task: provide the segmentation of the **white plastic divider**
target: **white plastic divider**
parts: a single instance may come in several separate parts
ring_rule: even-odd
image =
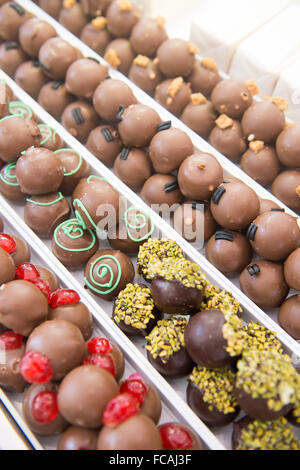
[[[75,290],[80,294],[81,299],[90,311],[103,332],[116,343],[122,350],[125,357],[130,364],[157,388],[162,399],[173,413],[177,417],[179,421],[184,422],[190,426],[203,441],[208,448],[214,450],[227,450],[210,430],[196,415],[186,403],[158,372],[153,367],[146,358],[136,347],[132,342],[107,315],[107,314],[88,292],[60,262],[37,236],[25,223],[8,204],[4,198],[0,195],[0,214],[12,225],[21,237],[25,238],[31,249],[41,257],[48,268],[55,273],[66,286]],[[35,449],[40,445],[24,421],[10,401],[0,388],[0,399],[5,406],[23,430]]]

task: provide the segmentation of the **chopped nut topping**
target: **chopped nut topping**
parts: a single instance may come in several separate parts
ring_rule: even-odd
[[[256,140],[258,141],[252,141],[249,145],[250,149],[256,154],[258,154],[263,148],[264,150],[264,142],[262,141]]]
[[[191,96],[191,101],[193,105],[200,105],[206,103],[206,97],[201,93],[193,93]]]
[[[219,116],[215,122],[217,126],[221,129],[226,129],[233,126],[234,122],[234,121],[225,114],[223,114]]]
[[[203,299],[201,305],[201,310],[206,310],[216,309],[222,311],[226,316],[237,315],[241,313],[242,309],[239,302],[235,299],[231,293],[221,289],[217,286],[210,285],[209,283],[205,289]]]
[[[263,326],[258,323],[251,322],[243,328],[246,334],[245,339],[245,343],[244,350],[251,349],[255,348],[255,349],[263,351],[268,350],[275,350],[282,354],[283,353],[282,346],[280,342],[277,338],[277,333],[269,330]]]
[[[63,7],[67,9],[71,9],[76,3],[76,0],[64,0],[63,3]]]
[[[251,94],[253,96],[259,94],[260,91],[258,86],[254,80],[249,80],[245,83],[248,90]]]
[[[145,347],[155,359],[159,357],[164,364],[171,356],[185,346],[184,339],[184,333],[188,320],[185,318],[172,316],[168,319],[158,321],[157,325],[145,339],[149,342]]]
[[[101,30],[105,28],[107,24],[107,20],[106,18],[102,16],[98,16],[91,21],[94,27],[97,29]]]
[[[216,62],[213,58],[209,57],[208,57],[201,59],[201,65],[205,68],[212,71],[217,71],[217,66]]]
[[[180,77],[173,79],[167,90],[167,94],[173,98],[174,98],[180,89],[183,83],[183,78],[181,77]]]
[[[145,278],[150,280],[154,278],[150,275],[151,265],[152,265],[167,258],[183,258],[183,250],[179,247],[175,241],[167,239],[161,239],[149,238],[139,249],[138,257],[137,262],[137,270],[138,274],[143,275]]]
[[[146,68],[148,65],[150,61],[151,60],[147,57],[140,54],[134,59],[133,63],[144,68]]]
[[[118,2],[118,6],[121,11],[131,11],[133,8],[132,3],[128,0],[119,0]]]
[[[116,51],[113,49],[109,49],[106,53],[104,57],[104,58],[113,68],[117,69],[121,62]]]
[[[155,20],[160,28],[163,29],[165,28],[165,24],[166,22],[165,18],[161,16],[157,16],[155,19]]]
[[[188,43],[188,50],[190,54],[195,54],[199,53],[199,49],[193,44],[192,43]]]
[[[288,107],[289,105],[287,102],[287,101],[280,97],[264,97],[264,100],[273,102],[281,111],[285,111]]]
[[[149,288],[143,287],[138,284],[128,284],[124,290],[119,293],[115,303],[114,316],[114,320],[119,324],[121,320],[126,324],[138,329],[146,329],[150,320],[155,318],[153,311],[154,307],[154,302],[151,295],[151,291]]]

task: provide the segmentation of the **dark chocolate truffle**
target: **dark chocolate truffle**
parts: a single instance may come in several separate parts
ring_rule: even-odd
[[[151,95],[153,94],[157,86],[162,80],[162,76],[158,68],[157,64],[146,56],[139,55],[134,59],[130,68],[128,76],[130,80],[147,93]]]
[[[178,182],[175,176],[162,174],[157,174],[153,175],[147,180],[142,188],[140,195],[145,202],[150,205],[155,206],[166,205],[170,207],[182,203],[183,197],[180,191],[178,186]],[[159,207],[151,207],[156,210],[159,210]]]
[[[115,121],[117,115],[119,111],[120,106],[126,108],[132,104],[138,103],[133,93],[127,84],[120,80],[113,79],[109,79],[102,82],[97,88],[94,94],[93,101],[94,107],[99,116],[106,121],[111,122]]]
[[[95,60],[88,58],[83,58],[74,62],[70,66],[67,71],[65,84],[68,92],[80,98],[91,99],[96,89],[101,82],[107,77],[108,73],[107,66],[103,65],[99,63]]]
[[[284,276],[287,283],[290,287],[291,288],[300,291],[300,248],[297,248],[296,250],[291,253],[287,259],[284,264]]]
[[[73,324],[78,327],[81,332],[85,341],[91,337],[93,329],[93,318],[87,307],[81,302],[76,303],[66,304],[60,305],[55,308],[49,308],[48,320],[64,320]]]
[[[273,147],[269,146],[265,147],[263,141],[254,141],[250,143],[250,148],[242,155],[241,162],[241,168],[251,177],[260,184],[264,186],[271,184],[278,174],[280,170],[280,164],[275,151]]]
[[[191,97],[191,92],[190,85],[184,81],[182,77],[172,79],[168,79],[162,82],[156,87],[155,94],[155,100],[157,101],[175,115],[180,116],[184,108],[189,104]]]
[[[20,373],[20,363],[25,353],[25,346],[22,335],[11,332],[7,332],[2,335],[2,332],[0,335],[1,357],[0,382],[1,387],[8,391],[21,393],[24,391],[26,383]],[[5,337],[7,338],[9,345],[7,348],[5,341]]]
[[[16,167],[16,174],[17,180],[20,185],[22,192],[33,195],[40,195],[57,191],[62,183],[64,174],[60,159],[51,151],[46,148],[37,148],[31,147],[18,159]]]
[[[262,309],[271,309],[280,306],[287,296],[289,291],[289,288],[285,282],[282,264],[264,260],[257,260],[254,264],[250,265],[241,273],[240,280],[240,286],[242,291],[255,303]]]
[[[59,37],[54,37],[47,40],[42,46],[39,51],[39,60],[45,74],[49,77],[55,80],[63,80],[68,68],[73,62],[81,57],[81,53],[65,40]]]
[[[194,147],[190,138],[183,130],[171,127],[170,128],[157,133],[151,141],[149,149],[149,154],[155,171],[159,173],[170,173],[175,170],[178,169],[182,162],[189,156],[193,154]]]
[[[61,121],[64,127],[75,137],[79,140],[83,141],[87,140],[89,134],[99,123],[99,119],[92,105],[87,102],[83,101],[75,101],[67,106],[64,111],[61,117]]]
[[[210,144],[227,157],[232,161],[237,163],[242,155],[246,150],[247,147],[246,144],[239,121],[233,120],[227,116],[223,114],[216,121],[216,125],[209,135],[209,140]]]
[[[150,159],[148,154],[145,150],[139,149],[134,148],[130,149],[124,147],[121,153],[117,157],[114,164],[114,171],[119,178],[132,189],[136,191],[140,190],[143,185],[152,175],[153,171]]]
[[[1,265],[0,282],[0,286],[15,279],[15,271],[16,267],[11,255],[4,250],[4,249],[0,248],[0,259]]]
[[[217,115],[211,103],[212,102],[207,101],[204,95],[200,93],[195,93],[191,95],[191,100],[189,104],[185,107],[181,116],[181,120],[194,131],[202,137],[207,139],[210,133],[215,126],[215,122]]]
[[[206,96],[209,96],[214,88],[221,79],[218,70],[217,65],[214,59],[210,57],[205,57],[200,61],[196,61],[193,68],[191,73],[187,79],[187,81],[191,83],[192,90],[196,93],[201,93]]]
[[[36,17],[33,17],[26,21],[21,27],[19,31],[19,40],[22,48],[30,57],[34,58],[38,57],[39,50],[44,43],[49,39],[58,35],[52,25],[41,19]]]
[[[108,8],[106,14],[107,22],[107,26],[110,33],[117,37],[123,38],[129,37],[134,26],[139,20],[141,15],[141,10],[139,6],[130,0],[114,0]]]
[[[18,43],[14,41],[7,41],[0,45],[0,68],[6,73],[13,78],[17,69],[23,62],[27,60],[27,56],[23,51]]]
[[[287,299],[281,306],[278,315],[278,321],[281,327],[296,340],[300,340],[300,295],[294,295]]]
[[[272,187],[272,193],[285,204],[290,208],[298,212],[300,209],[300,170],[287,170],[278,175],[273,182]]]
[[[217,229],[217,225],[212,216],[209,205],[202,203],[198,203],[191,201],[187,201],[179,207],[175,212],[173,221],[175,230],[187,240],[192,243],[200,241],[202,247],[203,247],[203,243],[209,239]]]
[[[224,183],[219,186],[214,193],[211,200],[211,211],[214,218],[221,226],[229,230],[241,230],[246,229],[259,213],[260,205],[259,199],[255,192],[248,186],[241,182],[235,181],[234,182]]]
[[[179,169],[178,176],[178,183],[182,194],[186,197],[197,200],[209,200],[218,186],[220,185],[223,180],[223,169],[215,157],[209,154],[201,152],[198,152],[185,159]]]
[[[30,250],[29,246],[26,241],[20,238],[15,235],[11,235],[11,238],[15,241],[16,245],[16,249],[15,251],[11,253],[11,255],[16,267],[18,267],[20,264],[25,263],[30,261]]]
[[[243,115],[246,110],[252,103],[252,94],[248,89],[247,84],[241,81],[234,79],[230,78],[219,82],[212,91],[211,98],[212,103],[216,110],[221,114],[225,114],[231,118],[236,119],[240,119]]]
[[[69,426],[62,434],[59,439],[57,446],[57,450],[69,450],[73,451],[80,450],[96,450],[98,434],[98,430],[86,428],[79,426]]]
[[[130,259],[120,251],[106,249],[108,250],[99,250],[88,262],[85,268],[84,280],[89,289],[96,295],[106,300],[111,300],[118,295],[120,291],[124,289],[127,284],[133,281],[134,275],[134,268]]]
[[[58,157],[64,170],[64,176],[62,184],[60,188],[63,194],[68,196],[71,195],[75,188],[82,178],[84,178],[88,176],[90,172],[90,167],[88,163],[84,160],[81,154],[77,151],[73,149],[66,148],[62,148],[54,152]]]
[[[206,257],[215,267],[228,277],[233,277],[238,274],[251,262],[252,256],[252,252],[251,247],[245,235],[238,232],[226,231],[221,231],[216,232],[209,240],[206,246]]]
[[[102,162],[109,167],[113,166],[115,160],[122,149],[122,143],[116,128],[110,125],[102,125],[92,130],[89,135],[86,144],[86,148],[98,158]]]
[[[58,19],[61,24],[72,33],[77,36],[80,36],[80,34],[85,25],[87,24],[88,20],[85,15],[82,6],[79,2],[75,2],[71,1],[72,2],[63,2],[63,7],[60,12]]]
[[[122,112],[118,126],[120,137],[126,147],[143,147],[148,145],[158,129],[161,120],[158,114],[154,109],[142,104],[138,104],[134,105],[131,105]]]
[[[59,287],[59,281],[57,277],[53,272],[48,269],[44,267],[39,266],[35,266],[37,270],[39,273],[41,279],[49,283],[51,291],[57,290]]]
[[[20,156],[21,152],[32,146],[38,146],[40,141],[41,134],[37,124],[32,120],[19,117],[11,115],[0,120],[0,158],[6,162],[14,162]]]
[[[84,43],[100,55],[103,56],[106,48],[108,44],[112,41],[112,37],[107,29],[107,19],[103,17],[98,17],[93,19],[90,23],[86,24],[81,33],[80,38]]]
[[[186,41],[182,39],[168,39],[164,41],[158,49],[157,54],[158,64],[161,71],[166,77],[173,78],[181,76],[184,77],[188,76],[192,71],[194,66],[195,60],[195,55],[198,51],[196,47]]]
[[[101,426],[104,411],[108,403],[114,396],[118,394],[119,386],[110,372],[93,365],[83,365],[72,370],[63,380],[60,385],[58,393],[58,405],[60,412],[69,423],[82,427],[97,428]]]
[[[159,47],[167,38],[167,34],[165,30],[165,20],[161,17],[154,18],[144,17],[139,20],[132,30],[130,37],[130,41],[134,50],[137,54],[141,54],[148,57],[154,57]]]
[[[75,98],[67,92],[66,88],[63,82],[59,81],[51,81],[42,87],[39,94],[38,99],[39,104],[56,119],[60,120],[63,112],[65,108],[75,100]]]
[[[258,255],[272,261],[281,261],[288,257],[290,253],[298,247],[300,239],[300,231],[296,219],[290,215],[280,211],[270,211],[262,214],[256,218],[250,226],[248,230],[247,236],[253,248]]]
[[[9,200],[17,202],[23,202],[26,197],[26,195],[21,191],[19,183],[17,181],[15,173],[16,166],[16,162],[11,162],[13,163],[8,164],[1,169],[0,176],[0,191],[3,195],[5,197]]]
[[[300,124],[295,124],[293,125],[288,125],[281,133],[278,137],[276,143],[276,148],[277,154],[279,159],[282,164],[288,167],[300,167]]]
[[[106,47],[105,51],[104,58],[113,68],[118,69],[122,73],[126,75],[128,72],[133,62],[135,55],[129,40],[120,38],[121,39],[116,39],[110,42]]]
[[[15,2],[5,2],[0,8],[0,37],[7,41],[14,41],[18,40],[19,29],[32,15],[28,12],[22,7]]]

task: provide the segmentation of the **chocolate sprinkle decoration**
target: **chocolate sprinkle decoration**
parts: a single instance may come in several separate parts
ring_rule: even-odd
[[[16,11],[19,15],[19,16],[23,16],[25,14],[25,10],[18,4],[14,2],[11,2],[9,6]]]
[[[53,82],[51,88],[57,90],[62,84],[63,86],[63,81],[62,81],[57,80]]]
[[[101,132],[105,138],[105,139],[107,142],[111,142],[115,139],[114,138],[111,132],[108,128],[103,128],[102,127]]]
[[[170,129],[171,125],[172,125],[171,121],[166,121],[161,123],[157,126],[157,130],[158,132]]]
[[[75,108],[72,110],[72,114],[77,124],[79,125],[84,123],[84,118],[81,112],[80,108]]]
[[[224,240],[228,241],[233,242],[235,235],[229,232],[225,231],[217,231],[215,235],[215,240]]]
[[[272,208],[271,211],[276,212],[285,212],[285,209],[283,208]]]
[[[178,189],[178,182],[176,178],[175,180],[170,182],[171,183],[167,183],[164,187],[165,192],[168,193],[173,191],[177,189]]]
[[[247,239],[251,241],[254,241],[256,232],[258,229],[258,227],[254,224],[252,223],[249,228],[246,235]]]
[[[247,269],[250,275],[250,276],[254,276],[260,273],[260,269],[258,265],[256,264],[253,265],[248,267]]]
[[[121,160],[126,160],[128,158],[130,151],[130,149],[125,147],[122,150],[120,157]]]
[[[19,44],[15,41],[9,41],[5,42],[5,48],[6,50],[17,49],[19,48]]]
[[[51,69],[43,63],[41,61],[40,63],[40,67],[45,71],[49,73],[51,72]]]
[[[122,120],[122,116],[125,110],[125,107],[121,105],[119,106],[119,110],[117,114],[115,119],[116,119],[117,122],[121,122]]]
[[[226,189],[225,188],[221,186],[222,187],[217,188],[214,193],[212,197],[212,200],[216,205],[219,204],[221,198],[226,191]]]

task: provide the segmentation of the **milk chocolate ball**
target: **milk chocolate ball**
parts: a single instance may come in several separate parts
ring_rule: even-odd
[[[196,49],[193,45],[182,39],[168,39],[163,42],[157,51],[158,64],[161,71],[166,77],[171,78],[179,77],[180,76],[185,77],[189,75],[192,71],[194,66]]]
[[[102,14],[100,13],[105,13],[107,9],[112,2],[114,0],[81,0],[81,4],[82,4],[85,15],[94,17],[95,16]]]
[[[68,92],[75,95],[80,98],[91,99],[98,85],[107,77],[108,73],[107,67],[104,65],[102,65],[95,60],[87,58],[83,58],[74,62],[70,66],[67,71],[66,76],[66,80],[65,84]]]
[[[134,50],[137,54],[141,54],[148,57],[154,57],[159,47],[167,38],[167,34],[165,30],[164,21],[163,17],[152,18],[144,17],[139,20],[136,24],[132,30],[130,37],[130,41]]]
[[[227,79],[219,82],[215,87],[212,92],[211,99],[213,105],[217,111],[221,114],[225,114],[230,117],[234,119],[240,119],[243,115],[246,110],[252,103],[252,96],[245,83],[239,80],[233,79]]]
[[[210,57],[205,57],[200,61],[196,61],[193,68],[191,73],[187,79],[187,81],[191,83],[192,90],[196,93],[201,93],[206,96],[209,96],[214,88],[221,79],[218,70],[217,65],[214,59]]]
[[[278,314],[278,321],[281,327],[296,340],[300,340],[300,299],[299,295],[294,295],[287,300],[282,304]]]
[[[53,291],[59,288],[59,281],[57,277],[53,272],[48,269],[44,267],[39,266],[35,266],[37,270],[39,273],[41,279],[49,283],[51,291]]]
[[[10,254],[14,262],[17,268],[20,264],[25,263],[30,261],[30,248],[27,242],[24,240],[20,238],[15,235],[11,235],[11,238],[15,241],[16,245],[16,250]]]
[[[86,145],[87,149],[91,151],[99,160],[109,167],[113,166],[114,163],[118,155],[122,149],[122,143],[116,128],[110,125],[103,125],[97,127],[90,132]]]
[[[58,35],[52,25],[41,19],[36,17],[33,17],[26,21],[21,27],[19,31],[19,41],[23,51],[27,53],[30,57],[34,58],[38,57],[39,50],[44,43],[49,39]]]
[[[57,80],[63,80],[68,69],[71,64],[82,56],[80,52],[67,42],[63,39],[59,37],[54,37],[47,40],[42,46],[39,51],[39,60],[45,74],[52,79]]]
[[[178,183],[182,194],[186,197],[197,200],[209,200],[217,187],[218,187],[223,180],[223,169],[214,156],[206,153],[197,152],[184,160],[179,169],[178,176]]]
[[[250,265],[241,273],[240,280],[240,286],[242,291],[262,309],[270,309],[279,307],[287,296],[289,291],[289,288],[285,282],[282,264],[264,260],[259,260]]]
[[[13,77],[17,69],[23,62],[27,60],[27,56],[22,50],[20,46],[17,42],[13,41],[7,41],[0,44],[0,68],[11,77]]]
[[[39,0],[38,3],[41,8],[47,12],[47,13],[55,18],[58,18],[59,13],[62,7],[62,0]]]
[[[121,39],[116,39],[110,42],[106,47],[105,51],[104,58],[113,68],[118,69],[122,73],[126,75],[128,72],[131,66],[135,56],[134,52],[128,39],[120,38]]]
[[[172,127],[168,129],[157,133],[151,141],[149,149],[149,154],[154,170],[159,173],[170,173],[175,170],[178,169],[182,162],[189,156],[193,154],[194,147],[190,138],[184,131]]]
[[[207,101],[205,97],[201,93],[191,94],[191,100],[189,104],[185,107],[181,116],[181,120],[188,126],[202,137],[207,139],[210,133],[215,125],[215,121],[217,116],[211,102]]]
[[[73,425],[82,427],[97,428],[101,427],[103,414],[108,403],[119,391],[119,387],[117,383],[110,372],[93,365],[84,365],[74,369],[64,378],[59,387],[58,396],[58,406],[61,413],[66,420]]]
[[[139,20],[141,15],[141,11],[137,4],[136,4],[130,0],[126,1],[118,0],[114,0],[110,5],[107,10],[106,14],[107,22],[107,26],[110,33],[117,37],[129,37],[134,26]]]
[[[62,184],[60,188],[62,193],[67,196],[71,195],[78,184],[82,178],[89,176],[90,172],[90,167],[88,163],[84,160],[81,154],[77,151],[73,149],[67,148],[62,148],[55,151],[55,153],[59,159],[64,170],[64,176]]]
[[[157,101],[175,115],[179,116],[190,101],[191,97],[191,92],[190,85],[184,81],[182,77],[179,77],[174,79],[168,79],[159,84],[156,88],[154,97],[156,101]]]
[[[250,226],[248,230],[247,237],[254,250],[258,255],[271,261],[280,261],[286,259],[292,251],[293,251],[298,247],[300,238],[300,231],[296,219],[290,215],[279,211],[272,211],[261,214],[257,217]]]
[[[117,176],[126,184],[132,189],[138,191],[151,176],[153,172],[151,161],[148,154],[145,150],[133,148],[131,149],[124,148],[120,154],[117,157],[114,164],[114,170]]]
[[[17,182],[15,174],[16,162],[12,162],[1,169],[0,176],[0,191],[3,196],[9,200],[16,202],[16,203],[23,202],[26,197],[26,195],[21,191],[19,183]]]
[[[143,147],[148,145],[158,129],[161,120],[158,114],[154,109],[142,104],[130,105],[123,113],[122,113],[118,127],[120,137],[126,147]]]
[[[77,2],[73,3],[73,1],[69,6],[65,6],[65,1],[63,4],[64,7],[60,11],[58,19],[61,24],[72,33],[78,37],[86,24],[87,24],[88,20],[85,15],[81,4]]]
[[[147,93],[151,95],[153,94],[156,88],[162,80],[163,78],[160,72],[156,63],[147,57],[139,55],[134,59],[130,68],[128,76],[130,80]]]
[[[0,36],[3,40],[10,41],[14,41],[18,40],[19,29],[32,15],[22,7],[15,2],[5,2],[0,8]]]
[[[255,192],[248,186],[241,182],[235,181],[234,182],[224,183],[217,188],[212,197],[210,206],[213,217],[221,226],[229,230],[241,230],[246,229],[259,213],[260,207],[259,199]]]
[[[81,141],[85,141],[88,137],[89,133],[99,124],[99,119],[92,105],[87,102],[83,101],[75,101],[66,107],[61,117],[61,121],[64,127],[75,137]]]
[[[210,205],[198,203],[191,201],[187,201],[175,210],[173,222],[175,230],[184,238],[192,243],[200,239],[200,243],[202,243],[210,238],[217,229],[217,225],[212,216],[209,206]]]
[[[29,282],[21,280],[16,280],[3,285],[0,291],[0,322],[8,328],[27,337],[35,327],[46,320],[48,313],[48,302],[46,296],[33,284]]]
[[[12,348],[6,348],[3,341],[2,332],[1,330],[0,338],[1,352],[4,356],[1,360],[0,377],[0,384],[6,391],[12,392],[23,393],[26,383],[20,373],[20,364],[23,357],[25,353],[25,345],[22,340],[22,335],[20,339],[20,344]]]
[[[182,193],[180,191],[176,177],[169,175],[161,174],[157,173],[157,174],[151,176],[145,183],[141,190],[140,195],[145,202],[150,205],[166,205],[170,207],[177,204],[181,204],[183,199]]]
[[[241,168],[251,177],[256,181],[263,186],[267,186],[272,183],[278,174],[280,170],[280,164],[275,151],[273,147],[267,146],[265,147],[262,142],[253,142],[249,149],[242,155],[241,162]]]
[[[93,101],[94,107],[99,116],[106,121],[111,122],[116,120],[116,117],[119,111],[120,106],[126,108],[133,104],[138,103],[133,93],[127,84],[122,81],[114,79],[108,79],[101,83],[97,88],[94,94]]]
[[[49,308],[48,320],[63,320],[71,323],[75,325],[81,332],[85,341],[86,341],[91,337],[93,329],[93,318],[87,307],[81,302],[78,302],[74,304],[68,304],[60,305],[55,308]]]
[[[280,133],[277,139],[276,144],[276,148],[277,154],[279,159],[282,164],[288,167],[300,167],[300,127],[299,123],[294,125],[290,125]]]
[[[242,155],[246,150],[246,144],[239,121],[231,119],[224,115],[221,115],[216,121],[216,125],[209,135],[209,140],[210,144],[214,147],[221,153],[235,163],[239,162]]]
[[[60,81],[51,81],[44,85],[41,89],[38,97],[38,101],[40,105],[56,119],[60,120],[64,110],[68,105],[75,101],[75,97],[68,93],[66,87],[64,83]]]
[[[91,429],[78,426],[70,426],[63,432],[59,439],[57,446],[57,450],[69,450],[73,451],[85,449],[86,450],[96,450],[98,434],[98,431],[94,429]]]
[[[296,250],[292,252],[286,260],[284,264],[284,276],[286,281],[290,288],[300,291],[300,248],[297,248]]]
[[[48,81],[44,74],[42,69],[38,61],[29,61],[21,64],[16,70],[14,78],[17,84],[26,91],[29,95],[35,99],[37,99],[41,89]]]
[[[11,116],[0,120],[0,158],[6,162],[15,162],[22,152],[30,147],[39,145],[41,135],[38,126],[33,120],[27,119],[26,120],[16,116]]]
[[[106,18],[102,17],[98,17],[93,20],[84,27],[81,33],[80,38],[83,42],[100,55],[103,56],[106,48],[108,44],[112,41],[112,37],[107,29],[107,22]]]
[[[273,182],[272,187],[272,193],[285,204],[290,208],[298,212],[300,209],[300,170],[287,170],[278,175]]]
[[[4,250],[4,249],[0,248],[1,273],[0,276],[0,285],[5,284],[8,282],[13,281],[15,278],[15,269],[16,267],[11,255]]]
[[[255,102],[247,109],[242,119],[242,128],[244,134],[248,140],[258,140],[262,141],[266,144],[270,144],[274,142],[279,134],[284,130],[285,124],[285,116],[283,111],[275,104],[271,101],[265,101]]]
[[[45,148],[37,148],[31,147],[18,159],[16,167],[16,174],[17,180],[20,185],[22,192],[33,195],[40,195],[57,191],[62,183],[64,174],[61,162],[57,156],[51,151]]]

